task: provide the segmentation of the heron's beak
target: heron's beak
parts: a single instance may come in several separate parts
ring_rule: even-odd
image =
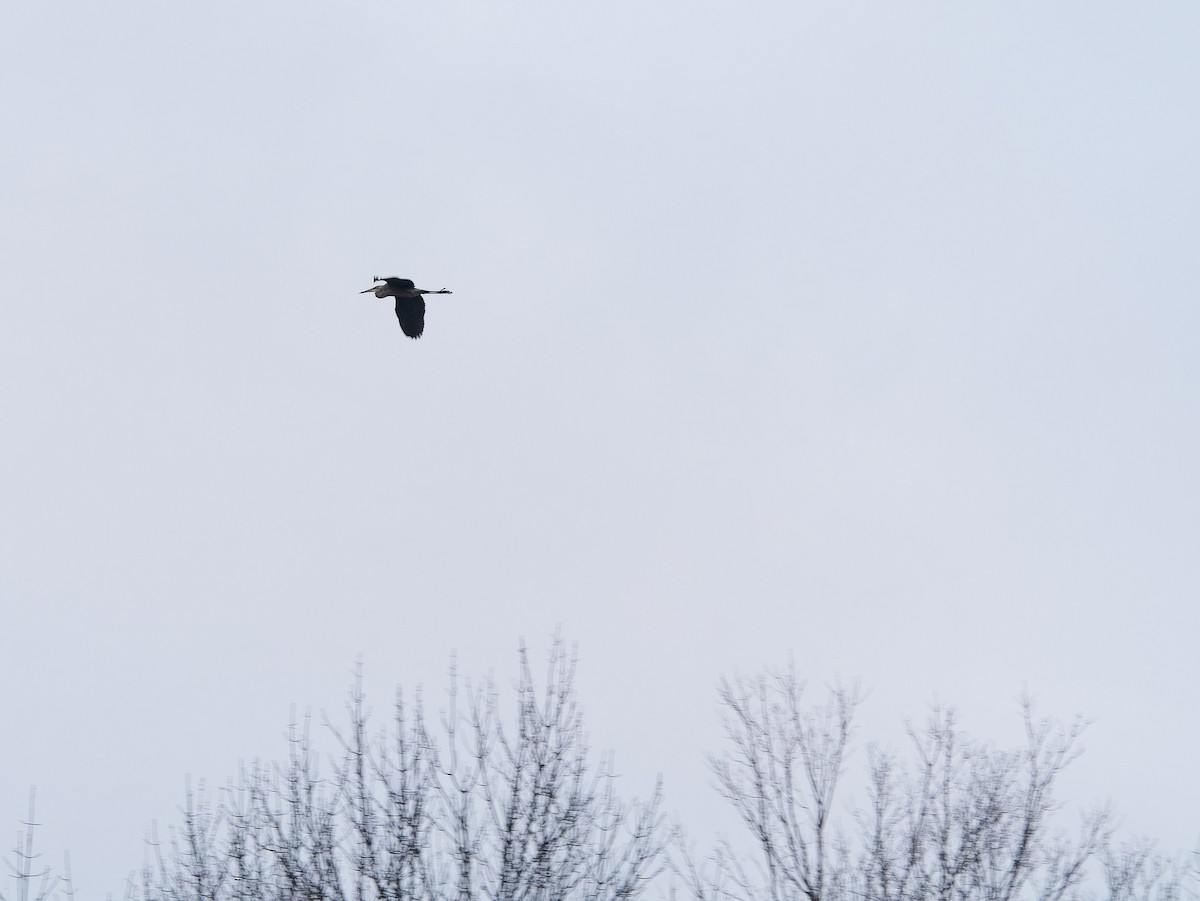
[[[378,285],[372,287],[360,292],[361,293],[374,293],[374,292],[378,287]]]

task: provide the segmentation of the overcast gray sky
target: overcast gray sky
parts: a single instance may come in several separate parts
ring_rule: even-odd
[[[595,746],[616,749],[627,792],[644,794],[662,771],[669,804],[701,840],[724,823],[701,758],[720,744],[713,685],[721,673],[787,662],[815,682],[859,678],[871,692],[861,735],[894,735],[935,696],[960,708],[965,727],[1003,742],[1017,738],[1017,696],[1027,687],[1045,713],[1096,720],[1068,786],[1075,803],[1112,797],[1130,830],[1188,849],[1200,834],[1197,590],[1200,586],[1200,166],[1200,5],[1181,2],[521,3],[8,3],[0,11],[0,229],[4,306],[0,343],[0,724],[0,817],[12,830],[35,783],[48,851],[69,847],[81,892],[119,892],[123,875],[140,866],[146,824],[173,821],[186,774],[220,783],[252,756],[282,757],[290,706],[338,712],[358,653],[378,708],[397,684],[425,683],[433,705],[455,648],[464,672],[510,674],[520,636],[542,654],[555,627],[581,647],[581,688]],[[430,300],[424,340],[403,337],[388,303],[360,293],[378,273],[455,291]]]

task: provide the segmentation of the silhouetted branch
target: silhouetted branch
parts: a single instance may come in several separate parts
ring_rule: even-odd
[[[0,901],[47,901],[56,897],[60,892],[68,898],[73,898],[73,889],[71,881],[69,857],[64,854],[63,876],[58,875],[48,866],[41,863],[42,854],[36,850],[35,834],[38,825],[36,814],[36,788],[30,787],[27,819],[21,821],[15,844],[11,852],[11,859],[4,862],[16,887],[16,893],[11,897],[0,890]]]

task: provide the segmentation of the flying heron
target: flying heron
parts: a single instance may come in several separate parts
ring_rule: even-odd
[[[375,282],[383,282],[359,293],[374,293],[377,298],[395,297],[395,311],[401,328],[405,335],[415,339],[421,337],[424,327],[425,302],[423,294],[449,294],[453,292],[443,288],[435,291],[416,288],[412,280],[393,277],[383,278],[374,277]]]

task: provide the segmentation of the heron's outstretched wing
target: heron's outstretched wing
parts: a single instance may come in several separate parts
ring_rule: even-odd
[[[397,297],[395,309],[400,326],[405,334],[411,338],[420,338],[423,332],[424,324],[425,302],[421,295],[407,297]]]

